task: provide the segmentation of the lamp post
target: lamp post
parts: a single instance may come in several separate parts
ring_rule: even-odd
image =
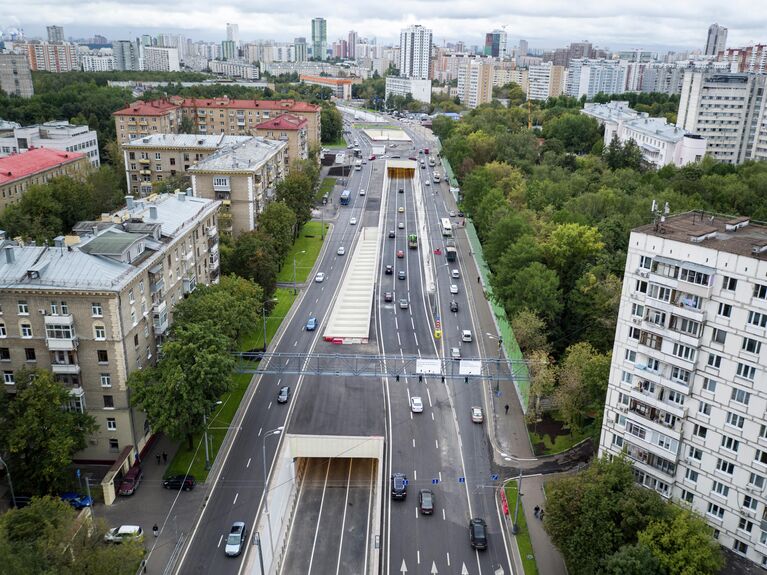
[[[512,524],[512,534],[516,535],[519,531],[518,520],[518,516],[521,494],[522,471],[520,468],[518,479],[517,494],[515,506],[514,517]]]
[[[293,295],[297,294],[296,272],[296,256],[300,254],[305,254],[307,250],[301,250],[303,251],[296,253],[298,254],[294,254],[293,263]]]
[[[208,432],[207,415],[207,409],[203,412],[204,428],[205,455],[205,469],[208,470],[211,468],[209,456],[209,440],[207,430]],[[219,400],[214,403],[212,407],[215,407],[222,404],[222,401]]]
[[[267,518],[270,544],[272,552],[272,557],[274,554],[274,546],[273,535],[271,525],[270,514],[268,506],[268,493],[267,488],[268,484],[267,477],[266,454],[266,450],[265,446],[267,437],[281,434],[285,426],[280,426],[265,433],[262,439],[263,467],[264,481],[264,505]]]
[[[4,460],[0,456],[0,464],[5,468],[8,479],[11,496],[12,503],[14,508],[16,507],[16,500],[12,483],[10,471],[8,466]]]
[[[502,349],[503,339],[501,335],[497,337],[489,333],[484,334],[489,338],[498,341],[498,362],[496,366],[496,384],[495,389],[496,395],[499,391],[500,376],[499,372],[500,368],[500,364]]]
[[[261,541],[260,534],[257,530],[254,535],[254,544],[258,546],[259,558],[260,567],[261,571],[261,575],[265,575],[264,565],[263,560],[263,555]]]

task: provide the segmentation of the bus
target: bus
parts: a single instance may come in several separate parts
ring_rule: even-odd
[[[340,204],[343,205],[348,205],[350,201],[351,192],[347,189],[342,192],[340,196]]]
[[[441,218],[441,224],[442,236],[447,237],[452,237],[452,226],[451,222],[449,218]]]

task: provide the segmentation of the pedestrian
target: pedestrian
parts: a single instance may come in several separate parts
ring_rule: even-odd
[[[505,414],[508,414],[509,410],[509,406],[507,403],[505,406]]]
[[[164,463],[167,463],[168,454],[164,451],[162,453],[162,458]]]
[[[481,278],[479,275],[477,278],[477,283],[479,284],[481,280]]]
[[[158,454],[156,454],[156,459],[158,466],[161,462],[161,456],[158,452]]]
[[[541,521],[543,521],[544,517],[544,509],[541,508],[538,516]]]
[[[540,508],[537,504],[534,509],[534,514],[536,518],[538,518],[540,510]]]
[[[159,528],[157,524],[155,523],[153,526],[152,530],[153,530],[154,537],[158,537],[159,533]]]

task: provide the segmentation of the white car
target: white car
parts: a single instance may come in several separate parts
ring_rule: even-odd
[[[462,330],[462,341],[464,342],[471,343],[473,340],[472,332],[469,330]]]
[[[360,189],[359,194],[361,196],[365,196],[366,194],[366,193],[365,189]]]
[[[399,222],[398,225],[398,229],[404,229],[405,225],[404,227],[404,222]]]
[[[455,360],[457,360],[461,358],[460,348],[456,347],[452,347],[454,348],[451,348],[451,358]]]
[[[455,217],[456,216],[456,212],[451,210],[449,213],[450,218],[451,217]]]
[[[324,272],[318,272],[315,277],[315,282],[317,283],[321,283],[324,281],[325,277],[325,276]]]
[[[349,223],[351,225],[356,225],[357,223],[357,219],[355,217],[351,217],[353,218],[350,218]]]
[[[458,286],[455,284],[451,284],[450,287],[450,293],[453,294],[458,294]]]
[[[477,406],[471,406],[471,416],[472,422],[477,423],[482,423],[484,419],[483,412],[482,408]]]
[[[451,272],[451,277],[455,279],[461,278],[460,277],[460,273],[458,269],[452,269]]]
[[[423,412],[423,405],[422,398],[418,396],[412,396],[410,400],[411,411],[414,413],[419,413]]]
[[[340,246],[337,251],[337,255],[341,256],[345,255],[345,248],[344,246]]]
[[[425,186],[430,186],[431,184],[430,180],[425,180],[424,183]]]

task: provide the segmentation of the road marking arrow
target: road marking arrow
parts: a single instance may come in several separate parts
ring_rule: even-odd
[[[435,563],[433,560],[431,571],[430,570],[431,575],[437,575],[438,573],[438,571]]]
[[[404,574],[405,573],[407,573],[408,569],[407,570],[406,564],[404,558],[403,559],[402,564],[400,568],[400,572]]]
[[[461,575],[469,575],[469,572],[464,562],[462,565]]]

